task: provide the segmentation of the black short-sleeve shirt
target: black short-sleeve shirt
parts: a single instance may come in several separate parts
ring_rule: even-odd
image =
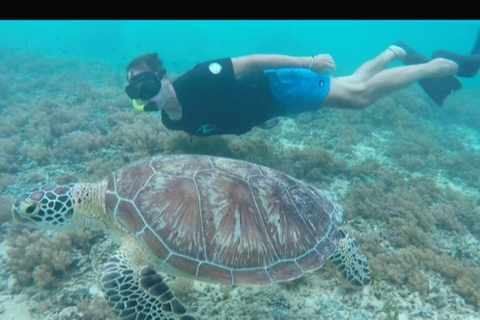
[[[271,92],[267,76],[260,72],[235,79],[232,62],[230,58],[222,58],[201,63],[172,82],[182,109],[182,119],[178,121],[172,121],[162,109],[162,122],[168,128],[174,130],[183,130],[193,135],[206,136],[224,134],[242,134],[250,131],[253,127],[264,123],[275,115],[274,101]]]

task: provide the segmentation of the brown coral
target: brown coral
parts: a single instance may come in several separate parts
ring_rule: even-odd
[[[59,235],[52,238],[47,236],[44,231],[33,231],[23,228],[17,233],[13,230],[7,239],[9,248],[7,252],[9,258],[8,262],[11,268],[17,275],[19,281],[24,285],[30,285],[32,282],[41,287],[48,287],[52,285],[55,279],[65,272],[72,262],[72,244],[69,236],[65,235]]]

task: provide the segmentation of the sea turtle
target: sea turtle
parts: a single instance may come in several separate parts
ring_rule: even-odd
[[[337,266],[344,278],[356,286],[363,286],[372,282],[368,263],[353,238],[340,229],[343,223],[343,210],[332,194],[268,167],[233,159],[200,155],[168,155],[155,157],[131,163],[98,183],[80,183],[57,186],[45,186],[29,191],[18,198],[12,208],[13,219],[23,224],[58,231],[91,228],[106,231],[121,244],[118,251],[105,263],[100,280],[104,294],[111,308],[120,318],[125,320],[196,319],[174,295],[158,272],[231,285],[260,285],[296,279],[308,272],[321,268],[328,258]]]

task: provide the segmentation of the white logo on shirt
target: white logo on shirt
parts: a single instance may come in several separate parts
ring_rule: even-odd
[[[209,70],[214,74],[219,74],[221,72],[222,68],[222,66],[218,63],[214,62],[209,65]]]
[[[204,124],[198,129],[196,133],[198,134],[200,133],[207,134],[213,131],[215,128],[217,124],[214,125],[210,124]]]

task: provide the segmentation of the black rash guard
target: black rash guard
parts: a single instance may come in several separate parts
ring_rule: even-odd
[[[163,109],[162,112],[162,122],[168,128],[174,130],[182,130],[194,135],[205,136],[227,134],[242,134],[248,132],[255,126],[261,125],[273,117],[279,115],[275,113],[274,102],[271,91],[268,78],[262,71],[235,79],[231,58],[222,58],[201,63],[172,82],[174,88],[182,108],[182,118],[178,121],[172,121]]]

